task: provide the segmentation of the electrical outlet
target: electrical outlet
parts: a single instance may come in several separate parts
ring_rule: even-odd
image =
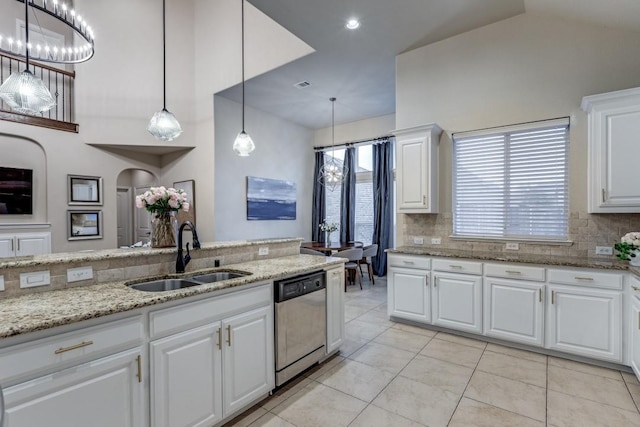
[[[80,281],[89,280],[93,278],[93,271],[91,266],[84,267],[74,268],[67,269],[67,281],[68,283]]]
[[[416,244],[423,245],[424,243],[424,238],[422,237],[413,237],[413,243]]]
[[[269,254],[269,247],[259,247],[259,250],[258,255],[260,256],[264,256]]]
[[[4,291],[5,290],[4,281],[4,276],[2,275],[0,275],[0,291]]]
[[[595,253],[597,255],[613,255],[613,249],[612,247],[604,246],[596,246]]]
[[[214,262],[214,267],[220,267],[221,262],[220,259],[215,259]]]
[[[511,242],[510,243],[506,243],[506,247],[505,245],[506,250],[519,250],[519,243]]]
[[[439,238],[431,238],[431,244],[436,245],[440,245],[442,243],[442,239],[438,237]]]

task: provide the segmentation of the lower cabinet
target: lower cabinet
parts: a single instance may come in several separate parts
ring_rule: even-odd
[[[544,290],[545,284],[527,281],[492,278],[484,278],[484,335],[535,346],[542,346],[544,333]]]
[[[19,256],[25,256],[47,254],[51,253],[51,233],[47,232],[40,232],[38,233],[0,234],[0,258]]]
[[[344,317],[344,268],[336,268],[326,271],[327,307],[327,334],[326,353],[330,354],[338,350],[342,344],[344,337],[344,330],[345,326]]]
[[[433,312],[433,324],[459,330],[481,334],[482,330],[482,277],[478,276],[461,274],[433,272],[432,304]]]
[[[388,315],[399,318],[425,323],[431,323],[431,300],[429,284],[431,272],[419,269],[393,267],[389,267],[388,272]]]
[[[631,358],[630,363],[633,370],[637,377],[640,378],[640,300],[636,297],[632,295],[631,312]]]
[[[547,348],[574,354],[587,356],[619,363],[622,363],[622,292],[617,290],[595,289],[584,287],[563,286],[551,284],[548,289],[547,296],[548,317],[547,334]]]
[[[78,426],[109,427],[117,426],[128,427],[138,427],[146,424],[144,397],[144,386],[142,381],[139,358],[142,350],[138,347],[48,375],[4,389],[6,427],[32,427],[37,426],[60,427]]]

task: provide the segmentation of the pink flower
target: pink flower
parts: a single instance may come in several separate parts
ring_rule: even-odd
[[[189,210],[190,204],[187,202],[183,202],[182,207],[182,209],[186,212],[190,211]]]
[[[144,196],[143,195],[140,195],[136,196],[136,207],[139,208],[144,208],[145,206]]]

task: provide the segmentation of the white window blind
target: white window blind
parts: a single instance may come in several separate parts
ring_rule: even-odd
[[[569,125],[568,118],[500,128],[486,131],[468,132],[453,135],[453,236],[467,237],[510,238],[525,240],[567,240],[568,222],[568,151]]]

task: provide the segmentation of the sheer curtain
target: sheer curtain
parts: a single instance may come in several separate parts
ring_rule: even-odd
[[[340,241],[346,242],[354,240],[355,230],[355,208],[356,186],[356,166],[355,147],[351,146],[345,149],[344,165],[348,168],[347,173],[343,175],[341,198],[341,205],[340,220],[341,224],[340,235]]]
[[[372,260],[372,264],[374,271],[378,276],[382,276],[386,275],[387,263],[385,250],[392,246],[392,240],[391,236],[393,224],[393,169],[392,144],[391,139],[387,138],[382,142],[373,145],[373,188],[374,218],[373,235],[372,242],[378,244],[378,253]]]
[[[319,225],[324,219],[326,214],[325,197],[325,189],[320,176],[320,172],[324,164],[324,151],[315,151],[315,158],[314,179],[313,194],[312,219],[311,228],[312,226],[311,239],[313,241],[325,242],[325,233],[321,232]]]

